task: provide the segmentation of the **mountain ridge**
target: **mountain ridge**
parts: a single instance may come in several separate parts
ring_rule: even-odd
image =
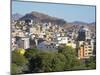
[[[85,22],[79,21],[67,22],[63,19],[57,17],[53,17],[46,14],[35,11],[30,12],[32,13],[28,13],[23,16],[22,15],[18,13],[12,14],[12,19],[17,20],[24,20],[26,17],[29,18],[38,20],[42,22],[50,22],[48,21],[53,22],[54,22],[58,24],[62,24],[60,25],[64,24],[69,23],[67,24],[78,25],[96,25],[96,22],[87,23]]]

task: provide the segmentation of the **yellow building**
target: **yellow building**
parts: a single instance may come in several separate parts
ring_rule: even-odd
[[[76,48],[76,44],[72,43],[73,42],[69,42],[65,45],[73,48]]]

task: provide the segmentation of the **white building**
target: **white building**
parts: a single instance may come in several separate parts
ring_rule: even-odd
[[[44,38],[44,35],[47,35],[43,32],[40,32],[39,34],[39,38]]]
[[[30,48],[29,44],[30,46],[29,38],[25,37],[22,37],[17,40],[16,41],[19,49],[20,48],[26,49]]]
[[[40,50],[42,50],[47,51],[45,50],[50,51],[56,51],[57,49],[56,48],[56,44],[50,42],[44,41],[40,43],[37,45],[37,48]]]
[[[22,39],[24,43],[24,49],[26,49],[30,48],[29,43],[29,38],[22,38]]]
[[[17,47],[16,42],[16,38],[12,38],[12,43],[11,41],[12,47],[12,51],[16,49]]]
[[[59,36],[61,37],[57,37],[57,43],[60,44],[67,44],[68,42],[68,37],[63,37]]]

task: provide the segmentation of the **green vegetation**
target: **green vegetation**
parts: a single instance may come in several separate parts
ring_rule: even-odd
[[[96,69],[96,58],[95,57],[91,57],[87,60],[86,61],[86,67],[89,69]]]
[[[65,63],[64,60],[65,62],[65,58],[62,54],[56,53],[44,52],[40,52],[40,53],[35,55],[35,57],[33,57],[30,61],[30,70],[33,72],[47,72],[58,71],[62,71],[64,67]]]
[[[77,58],[75,49],[74,49],[70,47],[62,47],[58,49],[60,50],[58,52],[63,54],[64,55],[66,59],[65,64],[66,62],[65,69],[64,68],[65,72],[67,70],[75,70],[84,69],[85,66],[84,63],[81,63],[83,62],[78,59]]]
[[[12,52],[12,62],[11,69],[12,75],[15,75],[17,73],[24,73],[24,71],[27,71],[28,67],[27,69],[28,64],[28,60],[25,58],[26,57],[20,54],[19,54],[16,50]]]
[[[94,57],[92,57],[89,59],[88,59],[85,61],[77,59],[76,53],[75,49],[74,49],[70,47],[59,47],[58,50],[58,52],[43,51],[37,50],[39,49],[34,49],[26,50],[25,54],[23,55],[17,53],[16,50],[12,52],[12,74],[25,73],[34,73],[49,72],[65,71],[80,70],[95,69],[96,67],[96,61]]]

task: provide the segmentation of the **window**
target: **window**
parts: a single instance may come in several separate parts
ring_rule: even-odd
[[[51,46],[48,47],[51,48]]]
[[[87,54],[91,55],[93,53],[90,52]]]
[[[91,45],[91,42],[89,40],[88,44]]]
[[[84,54],[87,55],[87,53]]]
[[[92,51],[90,48],[89,51]]]
[[[68,41],[68,43],[71,43],[71,41]]]
[[[90,48],[91,48],[91,46],[87,46]]]

